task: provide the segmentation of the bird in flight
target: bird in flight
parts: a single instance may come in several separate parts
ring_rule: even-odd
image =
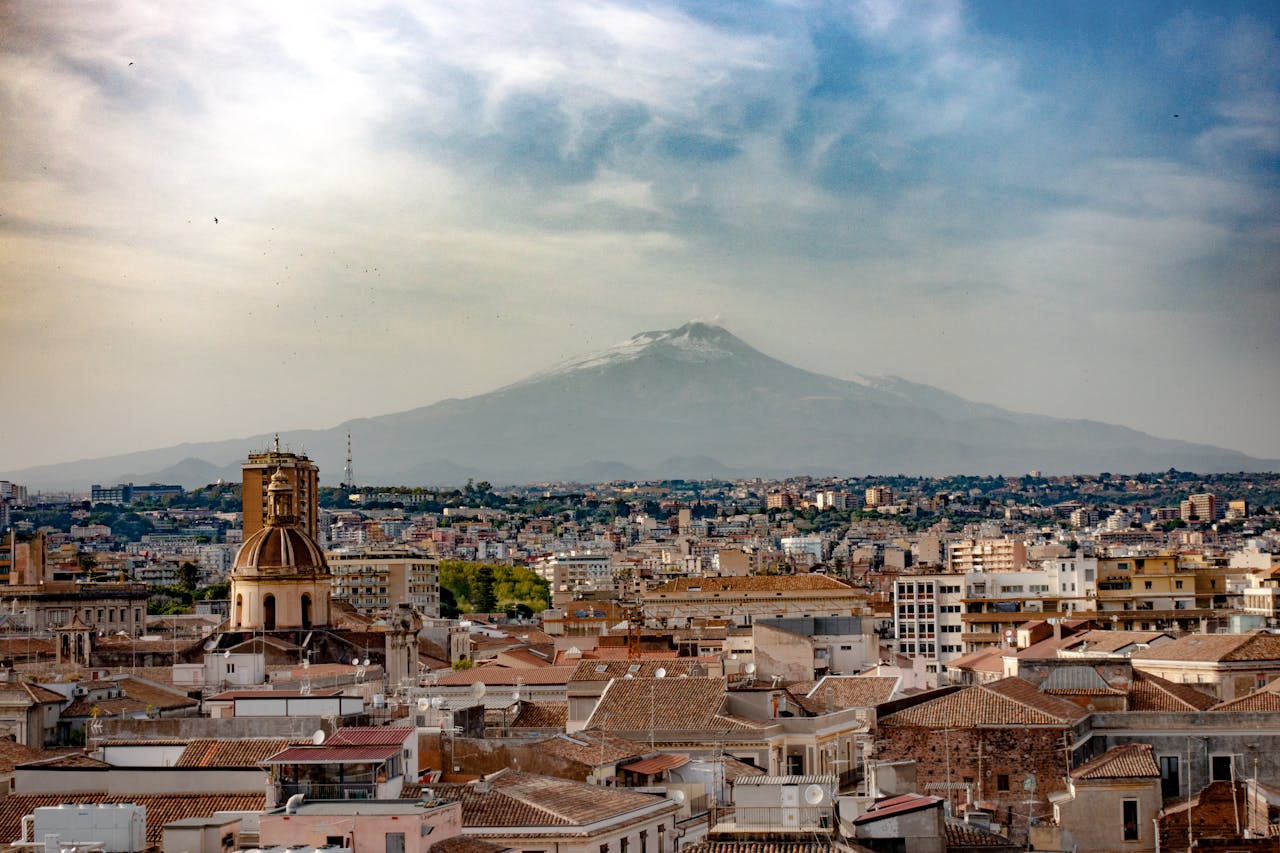
[[[213,219],[214,223],[217,224],[218,224],[218,218],[215,216]]]

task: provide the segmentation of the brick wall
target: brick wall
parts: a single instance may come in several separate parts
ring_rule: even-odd
[[[917,788],[920,793],[945,796],[948,779],[952,784],[951,800],[958,805],[964,801],[964,790],[953,790],[957,783],[972,783],[974,799],[994,805],[996,812],[996,821],[1012,826],[1011,838],[1025,837],[1029,807],[1041,821],[1051,815],[1046,795],[1066,788],[1067,760],[1064,735],[1070,730],[1058,727],[953,728],[944,731],[921,727],[882,724],[877,732],[875,758],[888,761],[912,759],[916,760]],[[1027,793],[1023,782],[1029,775],[1035,778],[1035,793]],[[999,790],[1006,781],[1008,790]]]
[[[1235,803],[1232,802],[1232,783],[1224,781],[1212,782],[1194,798],[1190,812],[1193,838],[1209,837],[1224,838],[1239,838],[1236,829],[1237,816],[1242,830],[1248,826],[1248,811],[1245,782],[1237,782]],[[1166,802],[1166,811],[1160,818],[1160,849],[1170,851],[1187,849],[1187,810],[1186,803]]]

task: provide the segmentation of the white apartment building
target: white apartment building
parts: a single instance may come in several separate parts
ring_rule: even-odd
[[[822,540],[816,536],[795,536],[793,537],[781,537],[780,542],[781,548],[785,555],[803,568],[822,562]]]
[[[563,592],[607,591],[614,589],[614,583],[610,556],[603,552],[568,550],[561,551],[535,559],[531,567],[537,574],[548,582],[552,593]]]
[[[1098,563],[1095,557],[1074,556],[1049,558],[1040,563],[1040,569],[1044,572],[1050,588],[1046,594],[1059,598],[1062,611],[1091,611],[1096,609],[1097,579],[1097,569]]]
[[[937,673],[940,665],[961,656],[963,652],[961,615],[963,611],[964,574],[931,574],[927,575],[903,575],[895,580],[894,595],[894,633],[897,651],[902,654],[925,659],[927,672]]]
[[[329,551],[326,555],[333,578],[333,597],[344,599],[359,611],[370,614],[394,609],[402,603],[411,604],[423,617],[439,618],[439,563],[418,548],[383,544],[375,546],[341,548]]]

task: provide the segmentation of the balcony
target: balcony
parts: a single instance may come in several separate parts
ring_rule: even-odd
[[[377,799],[377,783],[369,782],[321,783],[315,782],[297,782],[295,783],[279,783],[281,802],[296,794],[302,794],[308,799],[329,799],[333,800],[350,799]]]

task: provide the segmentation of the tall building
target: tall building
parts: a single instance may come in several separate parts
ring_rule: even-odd
[[[1192,494],[1180,504],[1180,516],[1183,521],[1195,523],[1211,523],[1218,520],[1216,496],[1211,493]]]
[[[295,488],[282,470],[271,475],[267,488],[266,523],[252,534],[247,536],[236,557],[231,574],[231,629],[238,631],[309,629],[329,625],[332,578],[325,556],[316,542],[299,523],[292,504]],[[245,502],[256,506],[255,493],[246,493]]]
[[[243,536],[246,541],[266,523],[268,504],[268,487],[274,474],[278,471],[283,475],[291,490],[291,503],[297,522],[314,541],[318,539],[319,496],[318,467],[306,456],[280,450],[278,436],[273,448],[265,452],[249,454],[248,460],[242,467]]]
[[[439,617],[439,561],[418,548],[393,545],[359,547],[330,550],[326,556],[333,578],[333,597],[345,600],[361,612],[372,614],[388,610],[395,611],[401,604],[408,604],[428,618]]]
[[[869,508],[889,505],[893,503],[893,494],[891,488],[884,486],[874,486],[866,489],[864,496],[864,505]]]

